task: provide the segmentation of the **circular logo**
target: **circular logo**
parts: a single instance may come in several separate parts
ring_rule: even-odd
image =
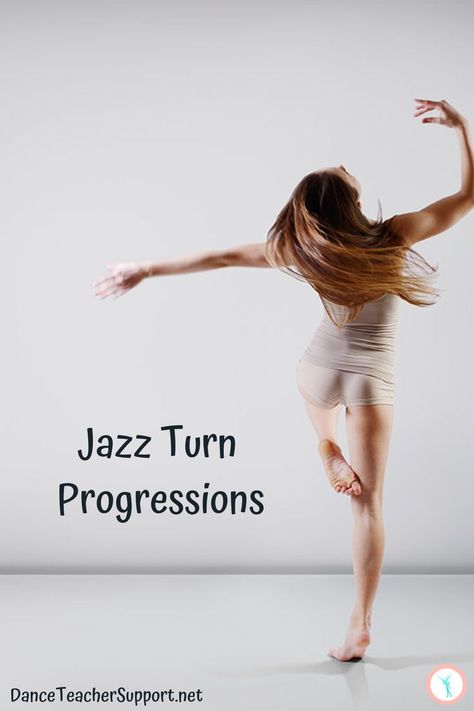
[[[441,665],[430,671],[427,678],[427,685],[428,691],[433,700],[439,703],[449,704],[457,702],[464,694],[466,690],[466,681],[463,672],[458,668],[452,665]]]

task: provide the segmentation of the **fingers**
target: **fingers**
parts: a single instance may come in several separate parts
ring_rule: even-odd
[[[102,299],[111,296],[117,298],[134,285],[132,277],[137,266],[133,263],[117,263],[115,264],[107,263],[106,267],[112,271],[93,282],[93,286],[95,289],[95,295]]]
[[[102,291],[96,291],[94,295],[101,299],[102,299],[106,298],[115,294],[115,293],[120,290],[115,288],[110,288],[110,289]]]
[[[95,287],[95,295],[99,296],[103,294],[107,294],[116,290],[124,287],[123,283],[116,280],[108,280],[98,283]]]
[[[417,117],[427,112],[432,111],[434,107],[424,107],[426,108],[421,108],[416,110],[414,114],[414,117]]]
[[[109,275],[101,278],[95,281],[92,285],[92,286],[96,287],[100,287],[108,285],[117,281],[117,277],[116,276]]]
[[[102,277],[100,279],[93,283],[94,286],[101,281],[109,279],[113,279],[119,277],[124,278],[125,275],[128,275],[136,271],[137,267],[136,263],[114,263],[116,264],[107,263],[105,266],[110,270],[109,273]]]
[[[420,104],[429,105],[427,104],[434,106],[444,103],[444,100],[439,101],[433,100],[419,99],[415,98],[415,101]]]
[[[124,293],[128,290],[118,287],[112,287],[107,290],[96,292],[95,295],[102,300],[110,296],[116,298]]]
[[[416,106],[414,116],[417,117],[427,112],[432,110],[441,104],[441,102],[439,102],[428,100],[415,99],[419,106]]]
[[[94,287],[102,285],[104,285],[113,281],[116,281],[117,277],[120,273],[121,272],[113,272],[103,276],[98,279],[92,284]],[[109,267],[109,264],[105,266]]]
[[[443,100],[439,101],[416,99],[415,100],[418,104],[414,113],[414,117],[418,117],[436,108],[437,108],[441,111],[446,106],[446,102]],[[424,117],[421,122],[424,123],[442,124],[445,123],[444,119],[438,116],[434,116],[430,117]]]
[[[94,283],[95,291],[95,295],[101,298],[111,295],[118,291],[123,291],[125,287],[123,275],[113,275],[115,276],[110,276],[100,279]]]

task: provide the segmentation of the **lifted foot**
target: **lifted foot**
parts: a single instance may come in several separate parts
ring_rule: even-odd
[[[319,444],[318,449],[330,484],[335,491],[349,495],[360,495],[361,491],[361,485],[359,479],[344,457],[338,445],[329,439],[322,439]]]

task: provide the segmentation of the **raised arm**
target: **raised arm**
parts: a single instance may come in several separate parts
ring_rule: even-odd
[[[445,231],[462,219],[474,206],[474,160],[469,122],[445,100],[439,101],[416,100],[418,105],[415,113],[415,117],[434,109],[440,110],[440,116],[424,117],[422,123],[436,123],[454,128],[459,139],[461,158],[461,186],[457,192],[440,199],[417,211],[395,215],[391,220],[391,225],[395,232],[401,235],[408,246]]]
[[[110,272],[92,284],[95,288],[95,295],[101,298],[109,296],[119,296],[134,287],[145,278],[155,276],[175,275],[227,267],[273,267],[265,256],[266,242],[240,245],[222,250],[200,252],[165,260],[136,263],[128,263],[106,264]]]

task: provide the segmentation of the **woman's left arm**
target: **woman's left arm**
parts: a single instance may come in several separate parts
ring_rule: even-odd
[[[152,262],[106,264],[110,272],[93,283],[95,295],[102,298],[110,295],[119,296],[132,288],[148,277],[181,274],[233,266],[260,267],[270,267],[274,266],[266,259],[266,242],[241,245],[223,250],[193,253],[189,255],[170,259]]]

